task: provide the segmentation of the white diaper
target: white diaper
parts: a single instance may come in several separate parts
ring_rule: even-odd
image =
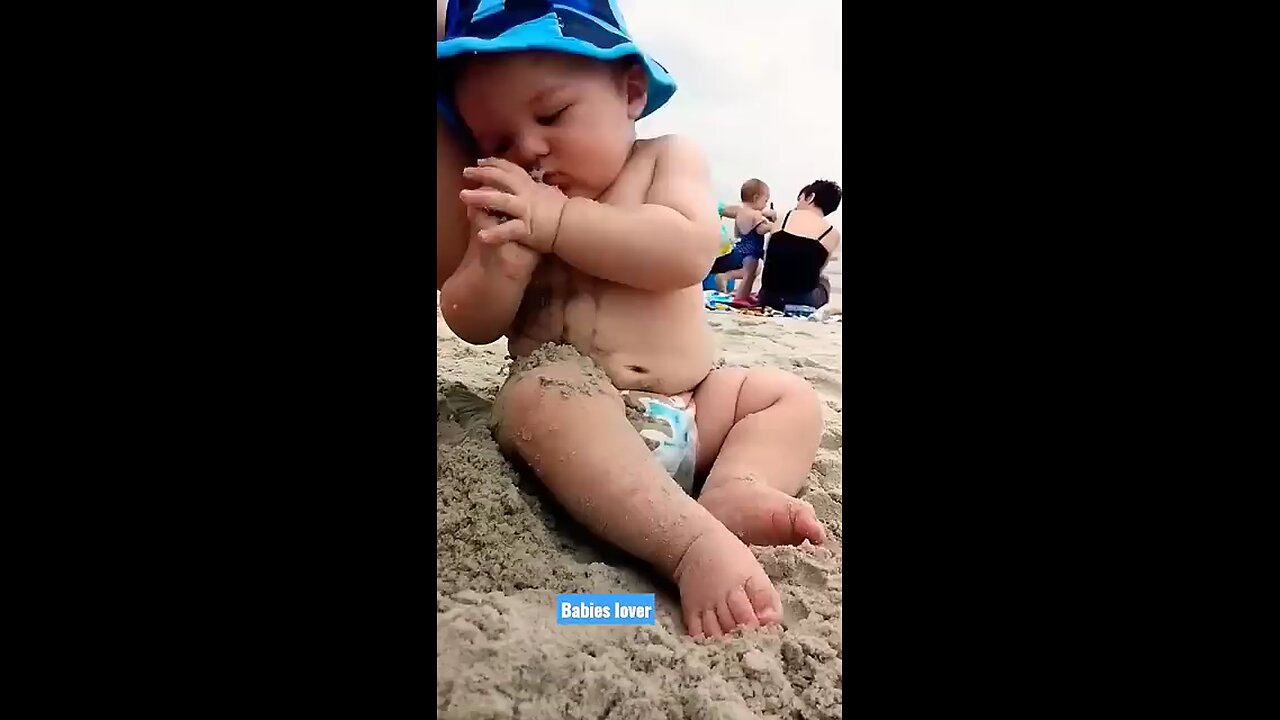
[[[652,452],[672,478],[689,494],[693,494],[697,454],[697,436],[694,405],[680,397],[672,397],[637,391],[621,391],[625,403],[644,413],[644,419],[638,423],[634,421],[640,434],[652,448]]]

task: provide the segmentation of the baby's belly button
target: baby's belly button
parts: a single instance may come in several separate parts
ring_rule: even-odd
[[[660,359],[641,353],[628,353],[613,353],[608,356],[609,363],[624,374],[641,378],[651,377],[669,374],[669,368],[664,367]]]

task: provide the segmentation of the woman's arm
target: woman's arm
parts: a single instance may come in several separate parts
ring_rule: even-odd
[[[437,169],[435,219],[436,224],[435,239],[437,254],[437,288],[441,289],[446,280],[458,269],[468,246],[468,226],[465,206],[459,199],[459,192],[463,187],[462,171],[466,164],[460,145],[442,119],[437,118],[436,157]]]
[[[436,225],[435,240],[437,253],[437,289],[442,289],[445,282],[455,273],[464,256],[468,243],[468,225],[465,207],[459,200],[459,192],[463,187],[462,172],[466,162],[461,144],[442,119],[437,118],[436,147],[437,170],[435,216]],[[437,41],[441,40],[445,33],[445,15],[447,0],[437,0]]]

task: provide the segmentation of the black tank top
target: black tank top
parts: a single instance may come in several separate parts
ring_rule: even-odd
[[[761,292],[784,294],[808,293],[817,287],[822,269],[826,263],[829,252],[819,241],[833,229],[829,227],[817,239],[800,237],[784,230],[790,215],[790,210],[784,218],[781,228],[773,234],[767,250],[761,283]]]

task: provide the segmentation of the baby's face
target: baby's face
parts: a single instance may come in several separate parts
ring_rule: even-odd
[[[647,102],[647,78],[638,64],[625,70],[616,65],[557,53],[527,52],[476,56],[468,60],[458,79],[455,96],[458,111],[478,143],[480,155],[505,158],[529,170],[542,169],[544,182],[558,186],[566,195],[596,198],[613,183],[621,171],[635,139],[634,123]]]

